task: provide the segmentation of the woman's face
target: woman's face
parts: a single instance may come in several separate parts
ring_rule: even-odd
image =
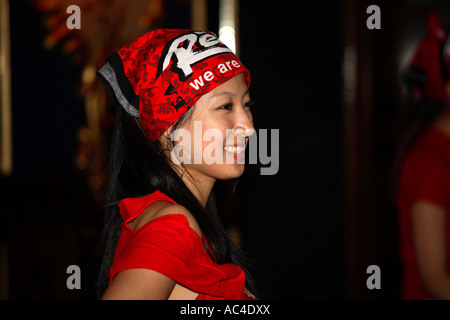
[[[254,133],[253,120],[252,114],[250,109],[251,101],[248,89],[243,74],[241,73],[201,97],[197,102],[193,110],[192,116],[182,128],[175,130],[172,136],[174,147],[172,151],[172,160],[174,160],[174,155],[183,168],[188,163],[187,171],[195,178],[209,178],[225,180],[238,177],[244,172],[245,149],[248,142],[248,137]]]

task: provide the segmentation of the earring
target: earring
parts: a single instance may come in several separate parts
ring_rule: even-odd
[[[188,164],[187,164],[183,166],[185,167],[184,168],[181,175],[180,174],[180,178],[181,180],[183,176],[186,170],[187,170]]]
[[[190,153],[188,149],[184,146],[179,144],[172,146],[171,152],[171,156],[172,160],[175,164],[181,164],[184,168],[180,176],[180,178],[182,178],[187,169],[189,163],[190,164],[191,162]],[[179,155],[179,149],[180,147],[183,151],[183,155],[181,158]],[[175,160],[177,161],[174,161],[174,155],[175,156]]]

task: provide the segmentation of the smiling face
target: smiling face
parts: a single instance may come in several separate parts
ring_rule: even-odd
[[[201,97],[197,102],[190,118],[184,126],[173,133],[172,139],[175,145],[173,151],[177,152],[178,159],[182,160],[181,169],[188,163],[187,171],[195,179],[217,179],[224,180],[239,177],[244,171],[245,148],[248,142],[248,137],[254,133],[253,121],[249,91],[242,73],[241,73]]]

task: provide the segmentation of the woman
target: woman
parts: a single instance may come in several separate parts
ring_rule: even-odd
[[[249,90],[250,74],[234,54],[211,33],[188,30],[171,30],[162,29],[149,32],[137,38],[110,56],[107,64],[97,73],[117,106],[117,119],[110,157],[105,232],[105,250],[100,279],[100,288],[103,299],[253,299],[255,288],[245,257],[233,244],[227,236],[218,214],[213,193],[215,181],[237,178],[243,173],[242,157],[249,137],[254,131]]]
[[[398,186],[397,201],[399,212],[400,251],[403,267],[403,275],[401,293],[401,299],[450,299],[450,220],[447,216],[450,212],[450,83],[447,76],[448,72],[443,64],[443,47],[446,37],[436,12],[431,12],[428,17],[428,34],[421,42],[412,60],[409,71],[410,79],[423,79],[419,81],[410,81],[411,84],[418,83],[413,88],[413,95],[422,99],[420,106],[422,114],[418,132],[408,147],[402,164]],[[419,77],[410,75],[423,74]]]

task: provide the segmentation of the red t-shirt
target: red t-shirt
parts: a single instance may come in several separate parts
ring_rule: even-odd
[[[403,163],[401,171],[397,196],[397,202],[399,213],[400,251],[403,268],[402,291],[402,299],[428,299],[432,298],[427,292],[421,282],[414,243],[413,230],[411,212],[412,206],[419,201],[427,201],[435,204],[445,209],[446,213],[450,213],[450,138],[433,125],[426,129],[409,150]],[[446,264],[447,272],[450,276],[450,219],[446,218]]]
[[[245,275],[242,269],[231,263],[219,265],[214,263],[204,248],[202,240],[199,236],[189,225],[187,218],[181,214],[173,214],[157,217],[135,231],[127,225],[144,211],[143,210],[156,201],[166,201],[176,203],[161,192],[157,191],[149,195],[136,198],[125,198],[119,204],[120,213],[123,219],[121,226],[121,233],[116,248],[112,265],[108,274],[110,282],[117,273],[123,270],[137,268],[144,268],[156,271],[169,277],[189,289],[200,294],[195,300],[246,300],[254,298],[245,288]]]

